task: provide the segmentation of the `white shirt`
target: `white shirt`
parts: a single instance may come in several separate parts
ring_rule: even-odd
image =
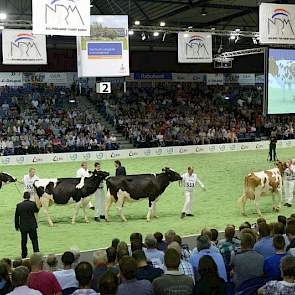
[[[291,164],[291,166],[290,164],[288,168],[286,168],[286,170],[284,172],[284,176],[285,180],[290,181],[291,181],[295,180],[295,166]]]
[[[78,288],[79,286],[79,284],[77,280],[76,279],[75,271],[72,269],[68,269],[70,270],[65,270],[57,271],[53,272],[60,285],[62,290],[69,288],[73,288],[74,287]]]
[[[85,169],[81,167],[81,168],[77,170],[76,175],[77,178],[86,177],[90,177],[90,175],[88,169],[85,170]]]
[[[25,175],[23,179],[24,186],[24,190],[25,192],[29,192],[30,194],[34,193],[34,189],[33,184],[36,180],[39,180],[39,177],[37,176],[36,175],[31,178],[29,175]]]
[[[189,175],[189,173],[186,173],[182,175],[182,179],[183,185],[185,189],[185,191],[192,192],[196,186],[197,182],[201,187],[202,188],[204,188],[204,185],[200,180],[197,175],[198,174],[193,173],[192,175]]]
[[[12,292],[8,293],[8,295],[42,295],[42,293],[40,291],[32,289],[25,285],[25,286],[16,287]]]

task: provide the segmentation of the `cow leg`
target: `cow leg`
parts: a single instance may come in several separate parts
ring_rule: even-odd
[[[255,193],[255,197],[254,202],[256,209],[257,214],[261,217],[262,215],[261,211],[259,207],[259,199],[260,195],[259,193]]]
[[[109,222],[109,211],[111,206],[113,202],[113,197],[108,189],[106,196],[105,203],[105,221],[108,222]]]
[[[150,222],[151,218],[152,217],[153,217],[154,208],[155,204],[155,201],[151,201],[149,198],[149,207],[147,215],[146,219],[147,217],[147,222]]]
[[[74,208],[74,212],[72,218],[72,224],[75,224],[76,223],[76,219],[81,205],[81,201],[80,201],[76,203]]]
[[[127,222],[127,220],[124,215],[122,209],[123,209],[124,199],[125,198],[124,193],[117,192],[119,193],[117,193],[118,199],[118,200],[116,204],[116,209],[117,207],[118,214],[121,218],[123,222]]]
[[[89,223],[88,217],[86,211],[87,206],[88,206],[91,199],[91,196],[87,196],[89,197],[84,198],[81,200],[82,204],[83,212],[85,223]]]
[[[45,194],[44,196],[40,198],[40,201],[44,211],[44,213],[46,217],[47,221],[49,225],[49,226],[53,227],[53,223],[51,219],[48,211],[49,205],[49,196]]]
[[[245,211],[245,205],[247,200],[246,195],[244,195],[240,197],[238,201],[238,207],[240,208],[240,212],[242,216],[246,216]]]
[[[153,205],[152,212],[152,213],[151,217],[154,218],[158,218],[158,216],[156,214],[156,209],[157,201],[156,199]]]

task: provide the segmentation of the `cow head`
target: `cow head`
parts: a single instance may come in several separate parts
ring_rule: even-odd
[[[93,172],[89,172],[92,176],[94,178],[100,178],[98,179],[103,180],[109,176],[109,173],[104,171],[100,171],[94,170]]]
[[[283,175],[283,174],[286,169],[288,165],[287,166],[287,162],[283,161],[279,161],[278,159],[275,164],[279,170],[281,175]]]
[[[162,173],[163,172],[169,177],[169,181],[173,182],[174,181],[178,181],[182,180],[182,179],[181,175],[172,169],[171,169],[167,167],[166,167],[162,169]]]
[[[2,172],[0,174],[0,181],[2,181],[4,183],[12,183],[17,181],[18,180],[14,177],[6,173]]]

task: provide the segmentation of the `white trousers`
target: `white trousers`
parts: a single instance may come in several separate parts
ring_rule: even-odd
[[[191,214],[192,214],[192,204],[193,196],[194,192],[185,191],[184,195],[185,199],[184,205],[182,211],[182,213]]]
[[[290,180],[285,180],[284,185],[285,201],[286,203],[291,204],[292,204],[293,200],[293,194],[295,181],[294,180],[288,181]]]
[[[102,215],[105,215],[105,193],[103,189],[97,189],[97,191],[95,193],[95,217],[98,217]]]

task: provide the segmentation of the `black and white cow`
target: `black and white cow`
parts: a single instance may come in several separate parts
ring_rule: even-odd
[[[276,82],[282,89],[282,99],[285,100],[286,98],[286,88],[290,91],[295,82],[295,61],[284,60],[280,60],[276,61],[274,59],[270,59],[269,66],[269,71],[272,75]],[[295,101],[295,96],[294,96],[290,98]]]
[[[144,199],[148,199],[149,203],[149,208],[147,216],[147,221],[150,221],[151,217],[156,217],[156,203],[160,196],[171,182],[178,181],[182,179],[181,175],[169,168],[164,168],[162,173],[158,174],[145,174],[124,176],[110,177],[106,180],[107,189],[105,215],[106,221],[109,221],[109,210],[113,202],[116,202],[116,207],[120,216],[122,220],[126,222],[127,220],[123,214],[122,209],[125,202],[131,202],[138,201]]]
[[[49,225],[53,227],[53,223],[49,215],[48,210],[49,206],[54,203],[60,205],[64,205],[70,203],[76,203],[74,213],[72,219],[72,224],[75,224],[78,211],[81,205],[83,209],[85,222],[88,223],[89,221],[86,212],[86,208],[90,201],[91,196],[98,188],[100,184],[105,178],[109,176],[108,172],[94,170],[94,171],[90,177],[74,178],[43,179],[34,181],[34,186],[37,196],[35,197],[37,206],[43,208]]]
[[[4,172],[0,172],[0,190],[2,187],[2,185],[15,182],[18,180],[16,178]]]

